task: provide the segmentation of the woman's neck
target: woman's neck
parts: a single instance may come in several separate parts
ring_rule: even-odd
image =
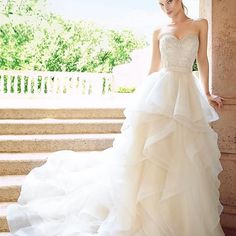
[[[185,14],[181,12],[181,13],[178,14],[171,19],[170,25],[175,25],[183,23],[188,20],[191,19],[185,15]]]

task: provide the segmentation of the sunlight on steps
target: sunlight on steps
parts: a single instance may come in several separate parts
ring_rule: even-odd
[[[3,101],[0,102],[0,188],[0,236],[10,236],[6,218],[6,209],[8,205],[14,202],[18,199],[22,183],[26,175],[34,168],[40,166],[45,163],[49,154],[55,151],[68,149],[73,150],[84,155],[92,151],[98,151],[111,147],[114,139],[119,133],[124,120],[124,116],[123,111],[124,107],[121,103],[110,101],[110,105],[104,103],[97,107],[95,103],[90,103],[90,107],[85,105],[80,107],[68,105],[53,101],[45,101],[44,103],[36,102],[29,102],[17,101],[12,100],[7,104],[3,104]]]

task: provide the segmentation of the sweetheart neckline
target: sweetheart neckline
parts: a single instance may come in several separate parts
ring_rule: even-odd
[[[181,41],[187,38],[192,37],[196,37],[198,40],[198,35],[197,34],[193,34],[185,35],[184,37],[180,38],[176,37],[174,34],[170,33],[163,33],[161,36],[160,34],[159,41],[163,36],[168,35],[169,35],[176,39],[176,40]]]

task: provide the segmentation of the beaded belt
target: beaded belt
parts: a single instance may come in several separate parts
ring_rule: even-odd
[[[165,67],[161,67],[160,69],[166,71],[171,71],[186,72],[192,72],[192,68],[187,67],[175,66],[163,66]]]

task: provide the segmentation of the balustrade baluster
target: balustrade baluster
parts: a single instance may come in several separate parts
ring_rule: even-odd
[[[7,94],[10,94],[11,92],[11,77],[13,76],[10,75],[8,75],[6,76],[7,80]]]
[[[0,94],[4,94],[4,74],[0,73]]]
[[[23,95],[38,96],[36,95],[44,96],[46,92],[47,94],[68,95],[72,94],[77,96],[84,95],[98,95],[98,96],[103,94],[103,87],[105,85],[104,92],[109,94],[109,87],[112,81],[112,75],[108,73],[101,73],[79,72],[51,72],[29,71],[8,71],[0,70],[0,93],[7,95],[12,93],[16,96],[17,95]],[[105,78],[105,84],[103,85],[103,78]]]
[[[21,90],[20,94],[23,95],[24,95],[25,89],[25,76],[24,75],[20,75],[19,80],[20,78],[20,92]]]
[[[13,94],[16,95],[18,94],[18,76],[19,75],[15,74],[13,76]]]
[[[43,76],[41,78],[41,86],[40,93],[41,95],[45,95],[45,82],[46,78],[47,77]]]

